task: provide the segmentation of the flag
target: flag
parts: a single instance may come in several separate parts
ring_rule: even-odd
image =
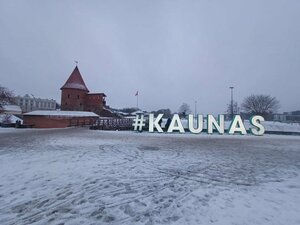
[[[138,90],[135,95],[136,96],[138,96],[139,92],[138,94]]]

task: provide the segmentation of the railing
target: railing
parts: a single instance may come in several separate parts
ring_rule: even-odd
[[[95,124],[90,127],[90,129],[99,130],[132,130],[132,125],[133,121],[132,119],[124,118],[99,118],[95,123]]]

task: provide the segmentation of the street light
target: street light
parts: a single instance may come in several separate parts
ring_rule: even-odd
[[[234,87],[232,86],[228,88],[232,89],[231,90],[231,119],[233,119],[234,110],[233,109],[233,91]]]

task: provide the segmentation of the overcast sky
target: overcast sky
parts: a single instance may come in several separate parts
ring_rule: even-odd
[[[199,113],[224,113],[230,100],[229,86],[234,86],[234,99],[241,103],[243,98],[251,94],[267,94],[277,97],[281,104],[281,111],[300,110],[300,0],[268,0],[230,1],[154,0],[61,1],[29,1],[0,0],[0,84],[14,90],[16,95],[32,94],[38,97],[56,99],[60,104],[60,88],[65,82],[75,66],[74,60],[79,60],[79,68],[87,86],[91,92],[104,92],[107,96],[107,104],[116,108],[137,106],[135,94],[138,89],[140,107],[145,110],[154,110],[162,108],[170,108],[174,113],[184,101],[188,103],[193,111],[196,100]]]

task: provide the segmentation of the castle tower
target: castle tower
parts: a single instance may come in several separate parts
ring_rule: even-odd
[[[77,66],[76,66],[66,82],[61,88],[62,93],[61,94],[61,110],[70,111],[84,111],[85,107],[85,102],[86,96],[89,92],[89,91],[85,84],[83,79]]]

